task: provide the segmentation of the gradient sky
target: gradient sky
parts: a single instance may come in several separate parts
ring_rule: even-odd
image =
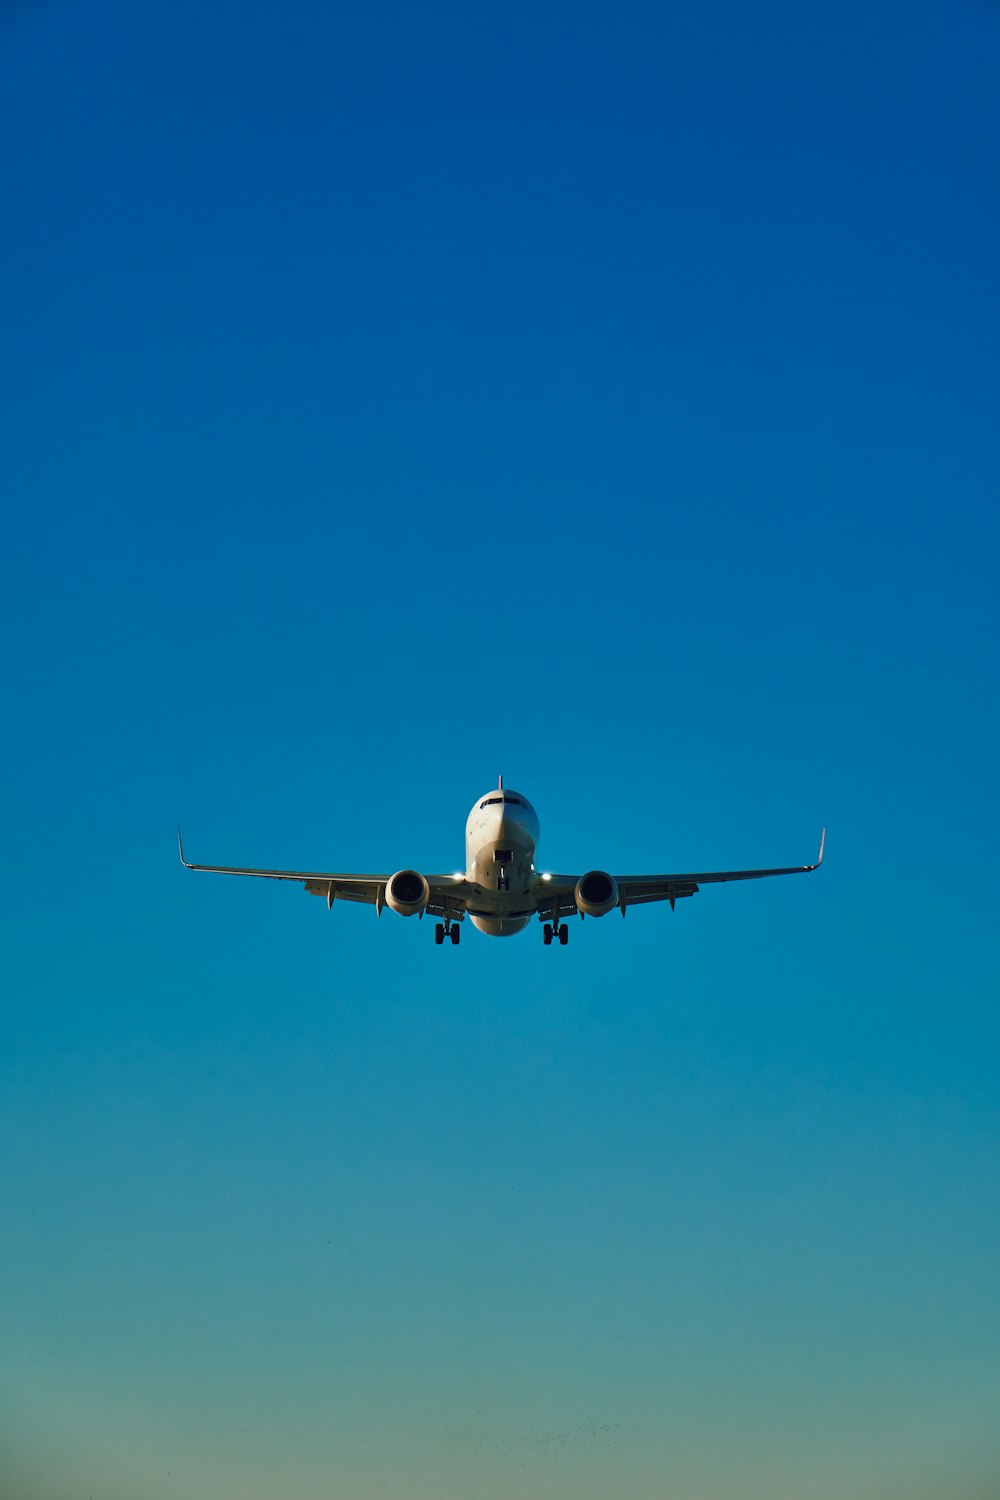
[[[1000,1492],[997,667],[1000,14],[994,4],[466,5],[21,2],[0,16],[0,483],[3,493],[3,990],[0,1056],[0,1494],[4,1500],[508,1500],[845,1500],[992,1500]],[[298,888],[189,875],[176,862],[175,822],[194,860],[375,871],[459,868],[467,807],[502,773],[539,808],[543,866],[646,871],[808,861],[829,826],[827,865],[811,878],[704,890],[695,900],[574,927],[567,951],[466,933],[459,951],[435,949],[429,925],[305,898]]]

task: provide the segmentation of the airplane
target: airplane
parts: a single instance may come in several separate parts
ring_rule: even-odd
[[[667,900],[673,911],[676,900],[694,895],[703,884],[812,872],[822,864],[825,840],[824,828],[816,864],[792,867],[716,872],[614,876],[597,868],[578,876],[536,872],[535,857],[540,825],[534,808],[522,794],[504,789],[501,775],[497,789],[477,799],[466,821],[466,872],[426,876],[414,869],[401,869],[392,874],[367,875],[246,868],[198,864],[185,860],[179,827],[178,844],[182,865],[191,870],[301,882],[308,893],[325,897],[329,909],[337,899],[374,905],[380,918],[384,906],[402,916],[430,914],[441,919],[435,925],[435,944],[459,945],[462,921],[467,917],[475,928],[490,936],[510,936],[524,929],[535,916],[542,924],[543,945],[568,945],[569,931],[563,918],[573,916],[599,918],[618,908],[624,918],[628,906]]]

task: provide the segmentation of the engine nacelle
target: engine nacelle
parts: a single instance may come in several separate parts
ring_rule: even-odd
[[[430,899],[430,891],[428,881],[418,871],[404,869],[394,873],[386,885],[385,902],[397,914],[407,916],[422,913]]]
[[[611,911],[618,903],[619,898],[617,884],[613,877],[605,872],[595,870],[587,873],[578,880],[574,892],[574,900],[579,911],[585,916],[600,917]]]

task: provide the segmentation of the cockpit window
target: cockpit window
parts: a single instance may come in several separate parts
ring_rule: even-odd
[[[490,805],[505,804],[524,806],[524,800],[519,796],[507,794],[509,795],[498,795],[485,799],[480,805],[480,809]]]

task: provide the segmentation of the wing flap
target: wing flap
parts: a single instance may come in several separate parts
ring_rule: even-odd
[[[323,897],[331,905],[335,899],[371,904],[375,902],[380,888],[384,889],[388,877],[321,876],[304,878],[304,885],[307,893]]]
[[[647,883],[638,883],[633,879],[626,879],[619,882],[620,899],[627,906],[667,900],[671,902],[698,894],[699,886],[695,881],[673,879],[665,882],[655,878]]]

